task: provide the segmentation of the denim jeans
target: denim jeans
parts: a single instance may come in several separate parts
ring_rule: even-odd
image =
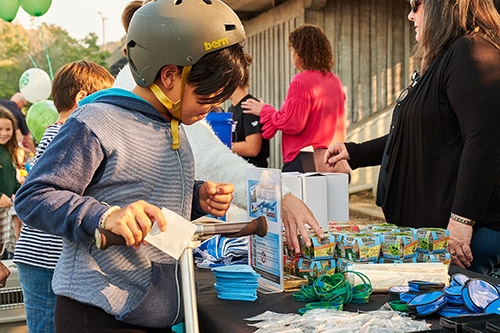
[[[27,326],[30,333],[55,333],[54,318],[56,296],[53,291],[51,286],[53,273],[54,271],[49,269],[18,263],[17,266],[19,278],[23,293],[26,316]]]
[[[497,266],[500,262],[500,231],[496,231],[485,227],[482,227],[474,230],[471,242],[471,248],[473,256],[473,261],[471,265],[468,269],[479,273],[486,274],[490,273],[496,265]]]

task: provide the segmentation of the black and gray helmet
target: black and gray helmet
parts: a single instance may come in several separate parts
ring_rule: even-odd
[[[157,0],[146,4],[135,12],[130,23],[127,35],[127,56],[134,79],[139,86],[148,87],[152,84],[159,70],[165,65],[192,66],[207,53],[242,42],[245,38],[244,28],[239,18],[230,7],[218,0]]]

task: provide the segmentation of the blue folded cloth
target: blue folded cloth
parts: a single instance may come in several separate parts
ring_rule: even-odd
[[[199,268],[209,268],[227,265],[240,264],[248,264],[248,237],[227,238],[227,237],[219,235],[215,235],[206,240],[197,248],[193,250],[194,261]]]
[[[254,301],[257,299],[257,291],[259,274],[256,273],[251,266],[247,265],[236,264],[236,265],[223,266],[215,267],[211,269],[215,276],[216,282],[214,286],[217,292],[218,298],[229,300]]]
[[[218,293],[218,298],[228,300],[250,301],[254,301],[258,298],[257,295],[249,295],[237,293]]]

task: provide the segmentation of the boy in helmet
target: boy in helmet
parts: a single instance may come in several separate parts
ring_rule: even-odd
[[[230,184],[217,184],[210,182],[195,182],[193,156],[180,123],[191,124],[203,118],[212,109],[230,96],[242,78],[245,58],[240,44],[245,37],[242,25],[234,12],[220,1],[187,0],[179,1],[158,0],[147,4],[134,14],[127,37],[127,54],[137,86],[131,92],[120,89],[103,90],[84,99],[70,117],[32,170],[16,197],[16,209],[22,220],[33,227],[64,237],[64,247],[53,277],[53,289],[57,296],[55,319],[56,331],[67,332],[76,329],[92,332],[113,330],[123,332],[169,332],[171,326],[182,320],[179,268],[178,262],[143,240],[154,222],[168,233],[168,223],[159,209],[165,207],[187,218],[208,213],[221,217],[228,208],[234,187]],[[102,251],[95,247],[93,234],[98,225],[124,238],[128,246],[114,246]]]

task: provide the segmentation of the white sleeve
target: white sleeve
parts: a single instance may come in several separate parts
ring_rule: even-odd
[[[216,135],[208,123],[203,119],[189,126],[183,125],[191,145],[195,161],[195,178],[198,180],[208,180],[216,182],[225,182],[232,183],[235,187],[235,191],[233,195],[233,203],[243,209],[247,209],[247,198],[246,167],[252,165],[230,150]],[[291,192],[289,189],[283,186],[283,196]]]

